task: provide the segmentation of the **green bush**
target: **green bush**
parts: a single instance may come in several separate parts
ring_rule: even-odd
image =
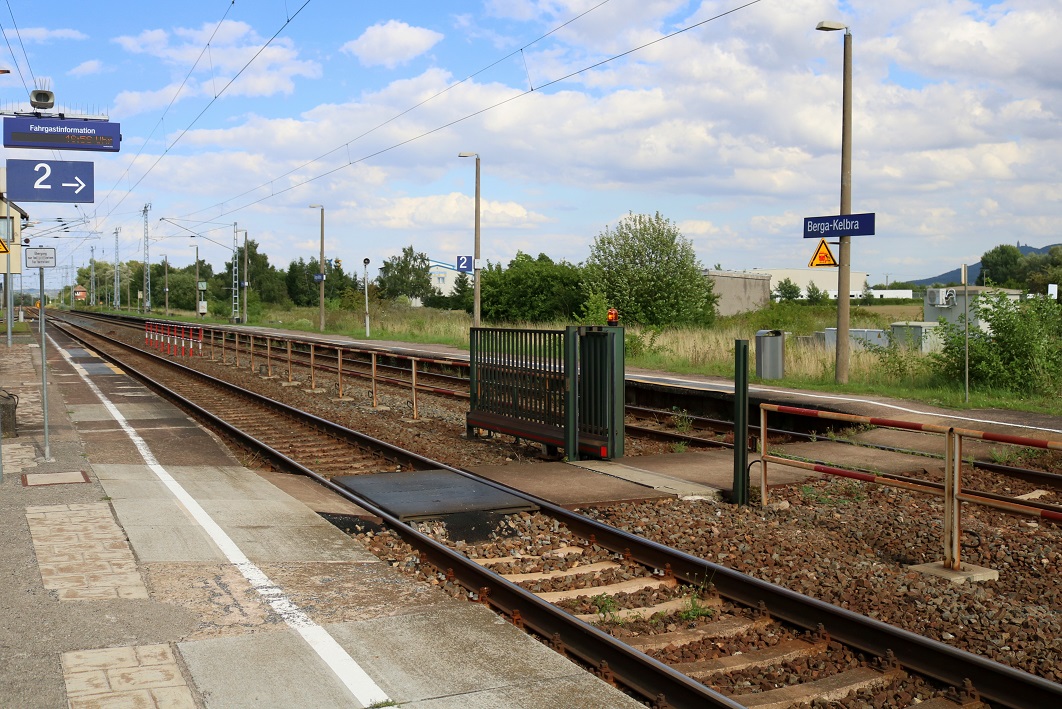
[[[1051,395],[1062,394],[1062,304],[1038,296],[1020,303],[1010,299],[1002,292],[990,292],[981,295],[973,306],[978,316],[989,327],[988,331],[972,329],[969,336],[969,373],[971,385],[1021,393]],[[963,324],[954,324],[941,321],[942,351],[931,356],[931,363],[937,375],[951,382],[963,380],[965,367],[965,337]]]

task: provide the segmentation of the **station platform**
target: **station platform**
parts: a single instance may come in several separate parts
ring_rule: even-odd
[[[0,485],[0,617],[0,705],[15,707],[361,707],[398,705],[426,709],[482,707],[637,707],[641,705],[534,640],[482,606],[456,600],[391,568],[265,477],[243,467],[213,435],[121,371],[57,336],[48,340],[48,430],[45,438],[39,345],[29,335],[18,335],[12,347],[0,346],[0,387],[18,396],[16,437],[2,440],[3,481]]]

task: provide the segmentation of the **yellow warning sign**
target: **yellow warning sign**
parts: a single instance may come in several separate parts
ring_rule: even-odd
[[[809,263],[807,267],[838,267],[839,265],[831,251],[825,239],[821,239],[815,253]]]
[[[0,238],[0,255],[6,254],[10,253],[9,249],[4,239]]]

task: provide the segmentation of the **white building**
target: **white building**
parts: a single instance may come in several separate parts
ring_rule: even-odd
[[[438,290],[444,296],[448,296],[452,294],[455,286],[455,282],[460,273],[454,265],[433,260],[430,260],[429,272],[432,286]],[[471,274],[468,274],[471,281]]]
[[[761,269],[752,269],[752,273],[768,274],[771,278],[771,293],[777,288],[779,283],[787,278],[801,288],[801,298],[805,295],[809,284],[814,283],[817,288],[826,292],[831,299],[837,299],[838,268],[815,268]],[[850,297],[860,297],[868,284],[868,272],[850,271]]]

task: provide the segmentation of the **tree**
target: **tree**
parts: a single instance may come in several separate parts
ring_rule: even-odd
[[[596,237],[583,271],[583,292],[589,298],[595,294],[604,295],[610,306],[618,309],[622,320],[647,325],[709,324],[714,320],[717,297],[697,258],[691,242],[683,236],[677,227],[657,212],[654,216],[629,213],[612,230],[608,227]]]
[[[546,254],[541,254],[536,258],[519,251],[507,268],[493,266],[481,272],[484,315],[491,320],[514,322],[542,322],[559,319],[572,319],[585,299],[580,288],[581,273],[578,267],[563,261],[555,263]]]
[[[991,284],[1003,287],[1021,287],[1021,268],[1022,254],[1016,246],[1005,244],[996,247],[984,253],[981,259],[981,269],[977,281],[977,285]]]
[[[1056,397],[1062,394],[1062,349],[1057,346],[1062,337],[1062,304],[1043,297],[1035,297],[1023,302],[1011,300],[999,290],[981,294],[974,304],[975,314],[989,326],[987,330],[975,328],[969,332],[969,374],[971,384],[991,389],[1041,394]],[[950,323],[942,320],[939,328],[942,345],[941,352],[930,355],[933,367],[944,382],[962,381],[965,374],[966,356],[966,341],[964,329],[961,324]]]
[[[290,262],[285,279],[287,293],[293,304],[302,307],[317,305],[318,295],[316,285],[313,281],[312,273],[317,272],[317,262],[313,259],[309,265],[301,257],[296,261]]]
[[[820,288],[812,281],[810,281],[806,289],[806,299],[809,305],[819,305],[825,303],[828,299],[828,293]]]
[[[401,255],[386,259],[380,269],[380,274],[377,279],[381,297],[385,299],[395,299],[401,296],[411,298],[427,298],[435,291],[431,283],[429,262],[426,254],[414,252],[413,246],[403,247]]]
[[[798,300],[801,294],[801,290],[799,286],[789,278],[784,278],[778,284],[774,291],[775,297],[781,302],[790,302]]]

